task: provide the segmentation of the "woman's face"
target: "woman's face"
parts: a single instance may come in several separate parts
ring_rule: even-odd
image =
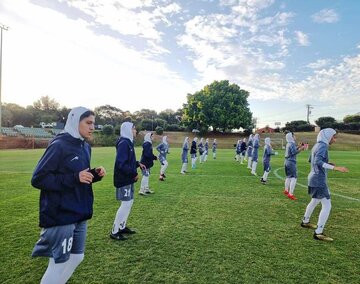
[[[91,115],[83,119],[79,122],[79,133],[83,138],[87,140],[91,140],[92,138],[92,134],[95,128],[94,126],[95,122],[95,116],[93,115]]]
[[[337,137],[336,133],[331,139],[329,142],[329,146],[330,145],[336,142]]]

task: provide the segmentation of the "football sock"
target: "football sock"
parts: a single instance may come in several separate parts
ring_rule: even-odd
[[[70,254],[70,258],[69,259],[66,263],[66,267],[63,273],[61,278],[65,281],[62,283],[66,283],[72,275],[75,270],[83,260],[84,258],[84,254]]]
[[[294,194],[294,190],[296,185],[297,179],[298,178],[291,178],[290,181],[290,188],[289,192],[292,196]]]
[[[304,217],[303,218],[303,223],[307,223],[310,222],[310,218],[316,206],[320,203],[320,199],[318,199],[312,198],[310,202],[307,206]]]
[[[285,190],[288,191],[289,191],[290,184],[291,178],[286,178],[285,181]]]
[[[123,201],[122,200],[121,205],[117,211],[115,219],[113,226],[112,233],[115,234],[120,230],[118,229],[123,229],[125,228],[127,219],[130,213],[133,202],[133,199],[129,201]]]
[[[330,214],[331,208],[331,203],[330,199],[322,198],[321,201],[322,207],[319,216],[317,225],[317,229],[315,230],[316,234],[320,234],[322,233],[326,223]]]

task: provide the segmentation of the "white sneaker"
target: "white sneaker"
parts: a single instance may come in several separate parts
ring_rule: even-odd
[[[181,172],[179,173],[185,175],[185,172]]]
[[[142,187],[139,191],[139,194],[145,196],[146,194],[143,188]]]
[[[152,194],[155,192],[153,191],[148,188],[146,188],[144,192],[146,194],[144,195],[148,194]]]

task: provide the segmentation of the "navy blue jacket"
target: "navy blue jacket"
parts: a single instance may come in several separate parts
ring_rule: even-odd
[[[137,173],[137,168],[139,164],[136,160],[135,151],[133,142],[126,138],[120,137],[116,144],[116,152],[117,150],[114,168],[114,186],[117,188],[127,185],[135,183],[135,178],[138,174]]]
[[[196,154],[197,152],[197,145],[195,141],[192,141],[191,145],[190,154]]]
[[[141,158],[140,162],[146,166],[146,168],[150,168],[153,167],[154,163],[152,162],[158,158],[153,154],[153,150],[152,145],[150,142],[144,142],[143,145],[143,149]]]
[[[79,182],[79,172],[84,170],[90,168],[91,148],[89,144],[66,133],[63,133],[56,136],[51,142],[35,168],[31,182],[32,186],[41,190],[40,195],[40,217],[39,226],[45,228],[62,225],[70,224],[86,220],[91,218],[93,213],[93,196],[92,185]],[[101,179],[93,169],[92,171],[94,177],[93,182],[97,181]]]

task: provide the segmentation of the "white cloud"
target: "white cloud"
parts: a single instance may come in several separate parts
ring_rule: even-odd
[[[319,59],[315,62],[313,62],[307,65],[308,68],[314,69],[318,69],[322,68],[326,66],[330,63],[330,60],[328,59]]]
[[[308,37],[308,35],[300,31],[295,31],[296,39],[298,41],[299,45],[304,46],[309,46],[310,44]]]
[[[186,99],[186,94],[192,90],[191,86],[180,78],[178,74],[168,69],[165,63],[146,58],[143,54],[130,49],[115,38],[104,35],[95,35],[88,27],[88,22],[81,20],[71,20],[64,15],[53,10],[39,7],[23,1],[10,1],[6,4],[12,16],[1,15],[4,20],[11,28],[4,37],[3,54],[3,102],[13,102],[22,105],[30,105],[41,96],[47,95],[64,105],[70,107],[81,105],[92,107],[109,104],[131,111],[139,110],[145,106],[159,111],[168,108],[177,109]]]
[[[337,13],[332,9],[324,9],[312,15],[312,18],[314,22],[321,23],[336,23],[339,19],[339,17]]]

